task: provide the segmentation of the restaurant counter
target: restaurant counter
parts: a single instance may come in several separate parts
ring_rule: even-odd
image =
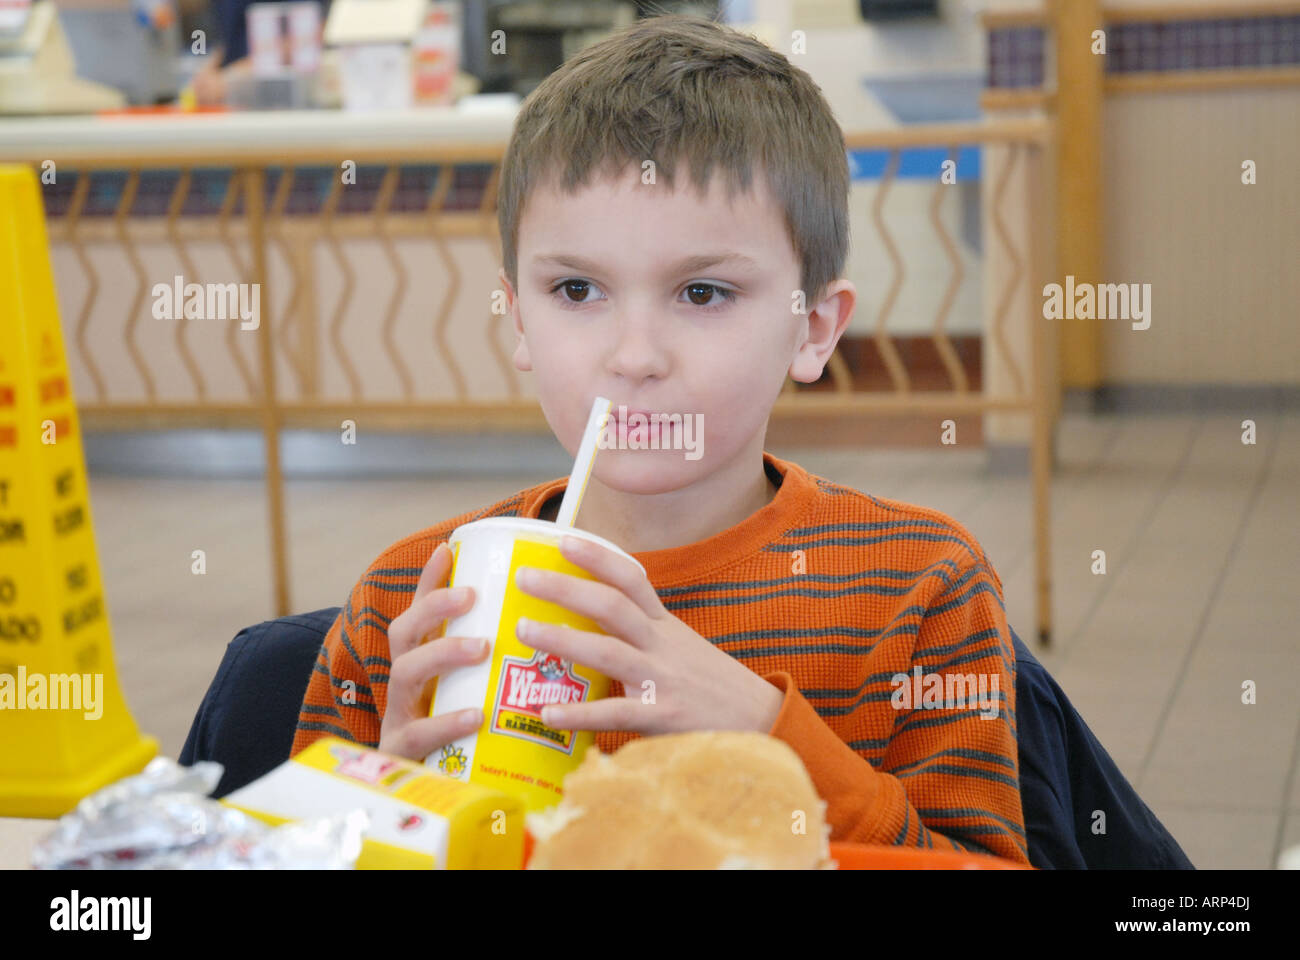
[[[349,153],[372,156],[385,150],[409,154],[425,146],[504,144],[509,137],[517,105],[469,98],[454,107],[363,113],[321,110],[200,113],[162,112],[0,119],[0,162],[41,162],[47,159],[102,167],[146,159],[156,154],[205,164],[237,162],[241,157],[262,159],[279,146],[292,158],[309,153],[347,157]]]

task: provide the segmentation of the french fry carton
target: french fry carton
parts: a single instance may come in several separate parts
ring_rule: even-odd
[[[222,802],[272,825],[334,815],[362,807],[370,817],[357,869],[521,869],[524,843],[524,811],[521,799],[491,788],[446,777],[416,762],[393,756],[334,737],[323,738],[257,780],[227,795]]]

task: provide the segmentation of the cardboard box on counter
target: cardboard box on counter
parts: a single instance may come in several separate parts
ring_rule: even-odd
[[[524,850],[523,805],[519,798],[485,787],[448,778],[421,764],[332,737],[322,739],[257,780],[227,795],[221,802],[244,811],[272,825],[365,809],[371,819],[357,869],[521,869]]]

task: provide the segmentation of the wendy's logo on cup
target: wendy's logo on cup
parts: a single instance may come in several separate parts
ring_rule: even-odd
[[[571,754],[575,743],[574,732],[569,730],[555,730],[541,721],[541,710],[545,705],[579,703],[586,699],[590,685],[589,681],[575,673],[572,662],[553,654],[535,650],[530,658],[503,656],[491,732],[514,737],[556,749]]]
[[[554,654],[546,654],[537,664],[538,671],[549,681],[560,681],[570,666],[570,662]]]

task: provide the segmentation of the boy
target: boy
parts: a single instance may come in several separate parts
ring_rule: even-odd
[[[539,402],[560,443],[575,454],[594,396],[630,410],[703,418],[704,455],[684,456],[677,424],[662,427],[656,444],[642,427],[619,423],[617,447],[598,452],[579,523],[637,557],[647,573],[607,549],[580,544],[564,553],[598,581],[539,571],[519,588],[591,617],[609,636],[527,624],[519,629],[524,643],[592,667],[613,679],[608,700],[547,710],[546,723],[596,731],[596,746],[608,753],[637,735],[709,729],[757,730],[785,740],[799,753],[827,807],[832,840],[983,852],[1027,863],[1014,714],[1015,659],[998,577],[970,532],[942,513],[840,487],[763,451],[767,419],[787,374],[800,383],[817,381],[853,313],[855,288],[839,275],[846,259],[848,171],[843,136],[818,88],[778,52],[709,20],[673,15],[640,22],[580,53],[545,80],[523,104],[502,166],[499,209],[504,265],[500,273],[517,335],[516,367],[535,373]],[[327,636],[304,699],[293,752],[330,733],[418,760],[480,726],[478,711],[428,718],[430,680],[489,655],[484,638],[436,638],[443,620],[469,610],[473,597],[444,588],[450,565],[448,535],[461,523],[487,516],[554,517],[567,480],[560,478],[415,534],[390,547],[370,566]],[[646,679],[655,681],[655,704],[639,697]]]

